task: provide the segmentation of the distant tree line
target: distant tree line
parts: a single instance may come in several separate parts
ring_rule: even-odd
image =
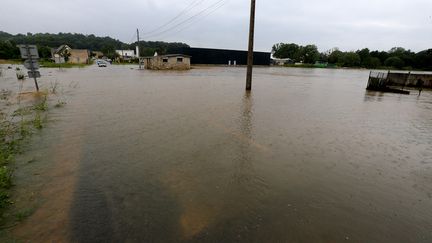
[[[320,53],[315,45],[311,45],[303,46],[292,43],[290,44],[280,43],[273,45],[272,50],[273,56],[277,58],[289,58],[296,62],[301,62],[311,64],[318,62],[322,62],[336,65],[342,67],[360,67],[373,69],[378,68],[407,69],[428,70],[432,70],[432,49],[425,50],[417,53],[405,49],[401,47],[395,47],[388,51],[371,51],[367,48],[355,51],[344,52],[336,48],[329,51]]]
[[[187,48],[191,46],[184,43],[175,42],[171,43],[164,42],[160,41],[140,41],[140,50],[141,56],[153,56],[156,52],[161,55],[174,53],[183,48]],[[136,48],[137,42],[135,42],[131,44],[131,48]]]
[[[18,49],[15,45],[22,44],[34,44],[38,46],[39,54],[41,58],[51,58],[51,48],[56,48],[61,45],[66,44],[75,49],[87,49],[91,51],[102,51],[107,56],[111,58],[115,57],[115,49],[131,49],[135,50],[137,43],[128,44],[112,38],[110,37],[98,37],[94,35],[89,35],[70,33],[60,33],[56,34],[42,33],[33,34],[31,33],[14,35],[0,31],[0,59],[16,59],[20,58]],[[145,41],[140,41],[140,49],[141,55],[153,55],[156,50],[160,54],[164,54],[173,49],[184,47],[189,47],[187,44],[181,43],[151,42]]]

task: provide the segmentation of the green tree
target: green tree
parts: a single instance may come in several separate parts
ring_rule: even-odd
[[[158,41],[140,41],[139,45],[140,49],[141,56],[152,56],[156,52],[161,55],[168,54],[176,54],[181,53],[183,48],[189,48],[189,45],[188,45],[184,43],[180,43],[176,42],[170,43]],[[137,42],[130,44],[130,49],[136,49]]]
[[[365,67],[369,65],[370,65],[371,58],[370,51],[368,48],[363,48],[365,49],[359,50],[356,52],[359,56],[361,60],[361,66]]]
[[[379,59],[381,63],[385,63],[385,59],[386,61],[389,57],[390,56],[389,53],[388,53],[384,51],[373,51],[370,53],[371,57],[375,57]]]
[[[360,54],[358,54],[354,52],[348,52],[344,54],[342,59],[343,61],[343,66],[346,67],[360,67],[361,63],[361,59],[359,55]]]
[[[370,68],[379,68],[382,64],[379,58],[373,57],[371,57],[369,66],[367,67]]]
[[[279,43],[279,44],[274,45],[272,49],[273,55],[274,57],[281,58],[290,58],[296,61],[300,61],[298,60],[301,54],[299,53],[301,48],[299,45],[293,43],[287,44],[283,43]]]
[[[19,49],[13,41],[0,41],[0,59],[18,59],[20,58],[20,54]]]
[[[115,50],[116,50],[114,45],[106,44],[108,45],[103,46],[101,50],[105,56],[111,59],[115,59],[118,56]]]
[[[391,48],[388,52],[388,54],[391,56],[400,57],[404,55],[404,54],[408,51],[401,47],[395,47]]]
[[[401,47],[394,47],[388,52],[390,57],[397,57],[401,59],[404,63],[405,66],[410,66],[410,67],[414,66],[415,62],[415,58],[416,54],[413,52],[409,50],[407,50]]]
[[[39,55],[41,58],[45,58],[46,59],[51,58],[51,48],[50,48],[46,46],[38,46],[38,49]]]
[[[316,45],[308,45],[304,47],[301,47],[300,52],[300,60],[306,63],[312,64],[318,61],[320,54]]]
[[[323,63],[327,63],[329,59],[329,55],[326,53],[321,53],[320,52],[318,61]]]
[[[432,71],[432,49],[428,49],[420,52],[416,54],[414,62],[414,66],[419,69],[428,70]]]
[[[343,62],[343,52],[339,50],[336,48],[335,50],[330,53],[328,60],[329,63],[334,64],[339,64]]]
[[[385,60],[384,64],[388,67],[393,67],[398,69],[402,69],[403,68],[405,64],[403,60],[401,58],[394,56],[395,57],[390,57]]]
[[[154,48],[141,48],[140,51],[141,55],[144,56],[152,56],[158,51]]]

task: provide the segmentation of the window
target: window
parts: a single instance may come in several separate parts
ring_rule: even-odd
[[[163,63],[168,63],[168,58],[163,58]]]
[[[182,63],[183,62],[183,58],[177,58],[177,63]]]

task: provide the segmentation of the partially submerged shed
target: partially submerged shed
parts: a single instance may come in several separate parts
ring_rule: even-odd
[[[55,49],[51,49],[52,59],[56,63],[65,63],[65,62],[77,64],[87,64],[89,63],[90,55],[90,51],[86,49],[73,49],[67,45],[61,45],[59,48]]]
[[[166,55],[145,57],[141,58],[142,63],[144,64],[144,68],[154,70],[189,70],[191,67],[191,57],[187,55],[179,54],[169,54],[171,55]]]

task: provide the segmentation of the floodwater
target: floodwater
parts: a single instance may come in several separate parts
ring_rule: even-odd
[[[12,230],[17,238],[32,242],[335,242],[432,242],[432,92],[424,90],[420,97],[413,91],[412,95],[386,94],[365,91],[369,71],[363,70],[294,69],[290,68],[254,68],[254,90],[249,94],[244,92],[245,72],[244,68],[200,67],[186,72],[140,71],[131,66],[110,66],[104,69],[93,66],[85,69],[42,69],[42,87],[57,82],[61,84],[66,106],[49,111],[49,126],[34,138],[22,160],[33,159],[34,163],[21,163],[16,173],[17,195],[33,193],[31,199],[38,202],[34,214]],[[24,202],[30,198],[16,196]]]

